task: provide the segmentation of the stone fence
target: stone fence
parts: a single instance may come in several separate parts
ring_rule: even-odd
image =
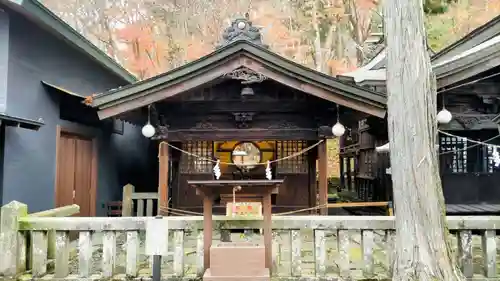
[[[144,232],[146,224],[153,217],[125,217],[103,218],[71,217],[39,217],[27,215],[27,206],[18,202],[12,202],[1,209],[0,248],[0,276],[12,280],[94,280],[151,280],[151,258],[144,255]],[[273,279],[294,280],[383,280],[390,278],[394,244],[394,217],[386,216],[274,216],[272,220],[273,236],[273,266],[271,270]],[[500,217],[458,217],[448,217],[448,223],[455,261],[467,277],[483,280],[497,280],[497,239],[496,232],[500,227]],[[195,216],[183,217],[165,217],[169,224],[171,256],[164,257],[162,267],[162,280],[197,280],[203,275],[203,218]],[[257,218],[233,218],[222,216],[214,216],[214,237],[229,229],[246,230],[246,234],[233,234],[232,239],[260,239],[260,234],[248,230],[262,228],[262,220]],[[55,231],[55,256],[49,255],[50,232]]]

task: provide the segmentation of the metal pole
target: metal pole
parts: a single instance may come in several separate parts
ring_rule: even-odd
[[[161,264],[162,256],[160,255],[155,255],[153,256],[152,275],[152,281],[161,281]],[[162,219],[162,216],[156,216],[155,219]]]
[[[153,275],[152,280],[155,281],[161,281],[161,264],[162,256],[158,255],[154,255],[153,258]]]

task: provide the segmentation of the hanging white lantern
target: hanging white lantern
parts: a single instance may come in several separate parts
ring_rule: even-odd
[[[447,124],[452,120],[452,116],[451,112],[444,108],[437,114],[437,120],[439,124]]]
[[[154,126],[153,126],[148,122],[142,129],[142,133],[144,137],[149,138],[153,137],[154,136],[156,131],[155,130]]]
[[[340,123],[338,121],[332,128],[332,132],[334,136],[339,137],[343,135],[344,135],[345,131],[345,127]]]

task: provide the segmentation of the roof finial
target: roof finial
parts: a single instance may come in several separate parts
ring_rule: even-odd
[[[259,28],[255,27],[249,19],[249,14],[247,11],[244,18],[238,18],[232,21],[230,26],[224,30],[222,37],[223,39],[221,43],[217,48],[219,48],[238,40],[247,40],[257,45],[267,48],[267,45],[263,45],[262,38]]]

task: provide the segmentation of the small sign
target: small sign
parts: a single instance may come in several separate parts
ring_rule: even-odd
[[[168,239],[169,235],[168,220],[161,219],[161,217],[146,221],[146,241],[145,254],[152,256],[158,255],[159,256],[166,256],[169,254],[168,249]]]
[[[232,216],[234,212],[234,216],[256,217],[258,217],[262,216],[262,204],[258,202],[238,202],[233,206],[232,202],[228,203],[227,204],[226,211],[226,215],[228,216]]]

